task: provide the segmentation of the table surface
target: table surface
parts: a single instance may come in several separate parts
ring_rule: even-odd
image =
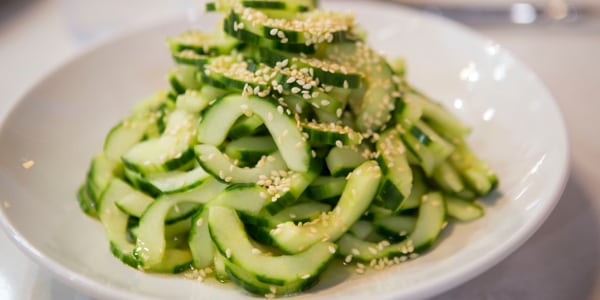
[[[529,26],[504,25],[486,26],[472,26],[475,30],[497,41],[537,73],[556,98],[566,120],[571,146],[571,172],[565,191],[557,207],[536,234],[514,253],[493,268],[472,280],[434,299],[600,299],[600,203],[600,140],[597,132],[600,109],[600,59],[600,16],[566,24],[548,24]],[[9,0],[0,4],[0,121],[4,118],[12,106],[24,92],[47,73],[86,47],[86,41],[74,30],[64,5],[69,0]],[[31,261],[14,246],[0,229],[0,299],[90,299],[84,295],[66,286]],[[144,9],[135,21],[123,24],[121,28],[140,26],[180,12],[194,0],[165,1],[144,0]]]

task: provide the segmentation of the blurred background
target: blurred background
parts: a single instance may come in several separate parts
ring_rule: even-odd
[[[571,142],[572,165],[569,181],[562,199],[546,223],[525,245],[498,265],[477,278],[442,295],[436,299],[600,299],[600,249],[594,245],[599,245],[600,219],[600,140],[597,132],[600,107],[600,0],[377,0],[395,2],[429,13],[451,18],[497,42],[534,70],[554,95],[565,117]],[[0,0],[0,120],[6,116],[12,106],[27,89],[53,69],[88,47],[103,41],[118,33],[161,22],[178,15],[185,15],[192,23],[200,16],[204,0]],[[0,231],[0,299],[88,299],[83,295],[63,285],[31,262],[10,243],[4,234]]]

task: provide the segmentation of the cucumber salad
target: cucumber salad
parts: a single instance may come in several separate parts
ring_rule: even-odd
[[[78,194],[79,206],[88,215],[99,220],[104,227],[112,253],[125,264],[145,272],[182,273],[187,277],[232,282],[250,293],[266,297],[284,296],[299,293],[316,285],[322,272],[331,264],[343,264],[356,273],[384,269],[416,257],[436,244],[436,240],[449,221],[467,222],[482,217],[484,210],[475,200],[492,192],[499,182],[493,170],[472,151],[465,139],[471,130],[439,104],[407,83],[403,60],[390,60],[366,44],[366,33],[358,27],[353,14],[319,10],[314,0],[217,0],[207,4],[206,10],[223,16],[214,32],[187,31],[167,40],[175,65],[168,75],[171,88],[141,101],[106,137],[103,150],[92,159],[86,180]]]

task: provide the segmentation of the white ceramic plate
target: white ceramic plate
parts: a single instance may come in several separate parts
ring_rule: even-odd
[[[378,272],[369,272],[365,275],[324,276],[320,285],[299,298],[329,299],[336,298],[352,299],[377,298],[411,299],[432,296],[468,280],[492,266],[518,247],[538,228],[556,204],[564,186],[568,162],[568,143],[561,115],[551,96],[535,75],[498,45],[450,22],[378,2],[330,3],[337,9],[352,9],[358,13],[360,22],[369,30],[371,44],[392,56],[404,56],[408,62],[410,80],[423,90],[441,101],[474,128],[470,141],[478,153],[496,169],[501,181],[500,196],[485,200],[486,218],[468,224],[452,225],[434,249],[416,260]],[[122,37],[86,52],[49,75],[29,92],[8,116],[0,131],[0,214],[5,229],[22,250],[70,285],[101,298],[229,299],[247,297],[237,289],[217,284],[204,284],[178,277],[145,274],[124,266],[110,254],[107,241],[100,224],[84,215],[78,208],[74,193],[83,180],[91,156],[101,149],[104,136],[114,123],[126,115],[135,102],[159,89],[167,88],[165,73],[172,64],[163,39],[186,28],[183,19]],[[212,26],[213,20],[208,20],[203,25]]]

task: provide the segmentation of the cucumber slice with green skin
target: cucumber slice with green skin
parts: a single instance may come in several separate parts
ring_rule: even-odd
[[[277,147],[271,136],[260,136],[254,137],[244,137],[231,141],[225,148],[225,153],[231,158],[245,163],[254,164],[264,156],[266,156],[276,151]]]
[[[143,212],[155,199],[137,190],[132,189],[132,191],[125,195],[115,201],[115,205],[122,211],[127,214],[134,217],[140,217]]]
[[[436,166],[440,162],[444,161],[454,150],[454,145],[453,145],[438,134],[430,127],[424,122],[418,119],[413,125],[409,124],[406,126],[412,135],[416,137],[422,144],[431,149],[431,151],[435,154],[436,162]]]
[[[446,200],[447,215],[451,217],[460,221],[466,222],[475,220],[484,216],[484,209],[473,201],[469,201],[448,195],[444,195],[444,199]]]
[[[342,126],[334,123],[324,124],[326,123],[306,122],[302,124],[303,131],[308,135],[308,139],[311,144],[322,145],[331,145],[341,147],[345,145],[356,145],[361,144],[363,138],[361,134],[346,126]]]
[[[234,139],[249,136],[259,135],[263,133],[268,133],[263,121],[258,115],[253,114],[253,115],[249,117],[245,116],[241,116],[234,124],[231,128],[228,134],[228,138]]]
[[[144,212],[140,218],[137,240],[134,254],[140,263],[143,269],[152,269],[161,263],[165,257],[166,242],[164,236],[164,226],[166,218],[170,210],[176,205],[185,202],[191,202],[201,204],[206,204],[223,190],[223,185],[214,180],[207,180],[200,188],[204,192],[195,198],[178,198],[162,197],[153,202]]]
[[[263,97],[268,96],[271,92],[270,86],[271,82],[276,76],[276,71],[265,65],[258,66],[256,70],[251,70],[250,65],[241,54],[226,55],[213,58],[209,64],[205,65],[203,72],[203,80],[209,79],[209,82],[220,82],[226,89],[248,93],[250,92]]]
[[[210,102],[210,98],[205,97],[203,93],[197,91],[189,90],[183,94],[178,96],[176,100],[176,108],[182,110],[186,111],[192,114],[196,114],[200,113],[208,106]]]
[[[266,178],[262,178],[258,182],[258,184],[266,187],[272,196],[272,201],[266,206],[266,210],[271,214],[275,214],[283,210],[290,205],[296,202],[307,188],[319,175],[322,169],[321,165],[315,159],[307,172],[281,172]]]
[[[310,166],[312,158],[310,145],[304,138],[297,127],[294,119],[284,114],[282,107],[266,99],[255,97],[253,96],[245,98],[241,96],[227,96],[217,101],[215,104],[205,111],[198,126],[198,142],[214,145],[219,145],[223,143],[229,130],[237,119],[245,113],[254,113],[264,120],[266,126],[269,131],[289,169],[299,172],[307,172]]]
[[[376,194],[382,175],[379,167],[375,161],[367,161],[350,174],[345,188],[336,207],[329,213],[309,223],[299,226],[291,222],[282,223],[274,229],[270,231],[270,235],[275,244],[281,249],[288,253],[297,253],[302,251],[314,244],[323,241],[336,240],[342,235],[359,219],[370,204]]]
[[[226,271],[230,279],[239,286],[240,286],[245,290],[253,294],[266,297],[283,296],[292,295],[307,290],[313,286],[318,282],[318,276],[308,280],[296,282],[284,285],[276,285],[265,283],[256,279],[251,273],[238,266],[230,261],[225,259],[224,262]]]
[[[169,72],[168,77],[169,82],[173,90],[178,94],[184,94],[188,89],[194,90],[198,90],[201,86],[201,82],[197,78],[197,74],[198,70],[195,66],[183,65],[178,65]]]
[[[345,176],[348,174],[361,164],[367,160],[363,154],[358,147],[338,147],[332,148],[328,154],[325,159],[326,163],[331,175],[336,177],[341,176]]]
[[[331,206],[327,204],[314,201],[310,201],[308,202],[304,202],[292,205],[281,211],[273,216],[272,224],[276,225],[281,223],[290,221],[295,222],[308,222],[318,217],[324,213],[328,212],[331,208]]]
[[[365,239],[374,232],[375,228],[373,224],[371,222],[363,220],[359,220],[349,229],[348,233],[353,235],[361,239]]]
[[[192,219],[192,227],[189,237],[189,243],[190,249],[193,255],[193,266],[200,269],[208,267],[212,264],[215,258],[215,251],[208,227],[208,212],[210,206],[223,206],[232,208],[249,215],[257,215],[270,199],[267,194],[266,190],[255,185],[234,185],[229,187],[220,193],[211,201],[200,210]]]
[[[183,249],[169,248],[171,249],[166,249],[163,261],[155,265],[149,269],[144,270],[148,272],[163,273],[171,273],[175,274],[185,272],[191,268],[192,261],[192,257],[191,252],[187,249]]]
[[[402,142],[398,137],[398,133],[396,129],[389,129],[382,134],[376,145],[379,155],[377,160],[381,168],[385,178],[375,199],[374,204],[395,211],[401,207],[402,203],[409,195],[411,191],[413,178],[412,172],[405,154],[406,150]]]
[[[249,0],[237,1],[233,2],[231,1],[215,0],[207,3],[205,7],[207,12],[229,12],[235,4],[240,4],[244,7],[257,9],[274,18],[286,18],[293,17],[296,13],[309,11],[315,9],[316,5],[311,1],[301,0],[283,1],[261,0]]]
[[[210,206],[209,211],[208,222],[211,236],[219,252],[233,263],[246,271],[259,281],[277,285],[283,285],[306,282],[314,279],[325,268],[336,252],[336,245],[328,242],[320,242],[300,253],[294,255],[268,256],[256,250],[249,240],[242,223],[235,210],[226,207],[216,206]]]
[[[214,191],[215,193],[223,190],[228,186],[221,183],[214,179],[209,178],[199,186],[184,192],[161,196],[173,199],[171,200],[179,203],[174,205],[168,213],[164,224],[170,224],[189,217],[195,214],[202,206],[202,204],[194,202],[194,199],[203,199],[205,196],[206,190]],[[190,201],[184,201],[186,200],[192,200]]]
[[[110,242],[110,247],[111,251],[115,257],[119,258],[122,262],[135,268],[138,268],[138,262],[133,255],[135,244],[129,242],[127,238],[127,231],[129,216],[121,211],[114,203],[127,195],[140,193],[118,178],[113,178],[110,182],[102,197],[98,211],[98,216],[102,224]]]
[[[284,102],[288,105],[287,106],[293,113],[306,118],[307,120],[312,111],[311,107],[309,102],[302,98],[301,96],[293,94],[288,95],[283,95]]]
[[[413,167],[413,181],[411,191],[409,195],[403,202],[400,206],[399,211],[404,211],[416,208],[420,206],[422,196],[429,192],[427,185],[426,185],[424,176],[421,170],[415,170]]]
[[[250,215],[257,215],[266,205],[271,199],[266,189],[254,184],[238,184],[230,186],[222,192],[209,203],[209,206],[225,206]]]
[[[406,120],[413,123],[422,118],[423,114],[423,110],[424,102],[422,98],[418,95],[414,93],[410,92],[403,93],[402,101],[402,105],[397,108],[394,112],[394,117],[397,123],[401,123]]]
[[[207,219],[208,213],[208,207],[205,206],[196,213],[192,219],[192,228],[191,228],[188,240],[193,259],[193,266],[198,269],[202,269],[210,266],[214,262],[216,249],[215,249],[209,232]]]
[[[197,167],[189,171],[172,171],[167,173],[151,174],[144,176],[128,169],[125,172],[126,176],[136,187],[150,195],[155,196],[163,194],[170,194],[184,192],[198,186],[212,175],[208,174],[202,167]]]
[[[99,202],[103,193],[113,177],[121,177],[123,168],[122,163],[109,160],[104,154],[98,154],[93,158],[88,171],[85,186],[85,194],[80,196],[87,196],[90,206],[91,212],[95,211],[98,207]],[[82,200],[86,200],[84,197]]]
[[[108,134],[105,140],[104,147],[104,152],[107,158],[112,161],[119,162],[122,156],[123,155],[142,140],[153,123],[153,122],[157,122],[161,112],[157,112],[147,115],[134,115],[116,125]]]
[[[311,199],[318,201],[332,198],[339,197],[342,193],[347,182],[345,177],[324,177],[319,177],[312,182],[307,191],[307,196]]]
[[[171,224],[187,218],[194,214],[201,206],[201,204],[192,202],[197,197],[201,197],[207,187],[200,186],[184,192],[162,196],[177,200],[171,200],[179,203],[174,205],[168,213],[165,219],[165,224]],[[155,201],[153,198],[145,197],[125,197],[118,200],[116,204],[119,209],[125,213],[133,217],[140,218],[143,214],[147,207]],[[225,189],[226,185],[217,186],[220,184],[213,179],[206,179],[209,180],[214,180],[215,182],[214,188],[222,190]]]
[[[144,175],[159,173],[175,170],[185,165],[194,159],[195,155],[193,150],[190,146],[195,133],[196,116],[182,110],[176,110],[171,115],[164,133],[160,138],[143,141],[132,148],[128,152],[123,155],[122,159],[125,166],[135,171]]]
[[[181,51],[172,53],[172,58],[177,64],[191,66],[198,68],[202,68],[210,62],[210,56],[199,54],[192,50],[183,50]]]
[[[369,262],[383,258],[404,257],[404,260],[414,257],[412,254],[420,253],[433,245],[442,228],[445,221],[446,210],[444,199],[440,193],[431,193],[424,196],[419,211],[419,215],[415,225],[414,229],[405,240],[392,244],[388,242],[374,243],[365,241],[348,234],[343,235],[338,242],[340,254],[346,256],[351,255],[352,260],[357,260],[363,262]]]
[[[439,103],[438,103],[412,87],[410,87],[410,91],[407,96],[409,95],[417,99],[412,101],[418,101],[422,111],[422,119],[428,124],[437,132],[450,140],[461,139],[470,133],[471,129],[462,122]]]
[[[324,59],[308,58],[298,56],[288,53],[268,48],[259,48],[259,60],[271,67],[275,67],[282,63],[289,67],[295,66],[298,69],[306,68],[307,69],[312,69],[313,77],[319,80],[321,84],[347,89],[359,88],[363,76],[351,66]]]
[[[259,234],[266,234],[266,240],[260,240],[263,241],[269,241],[268,236],[268,230],[284,222],[309,222],[315,219],[324,213],[327,213],[331,208],[331,206],[327,204],[309,200],[310,201],[294,204],[289,206],[274,215],[266,211],[260,212],[259,214],[253,215],[241,213],[240,216],[247,228],[250,235],[254,236],[255,232],[251,232],[250,228],[254,226],[259,228],[253,228],[261,233]]]
[[[423,146],[415,136],[406,132],[407,131],[402,131],[399,136],[407,150],[407,157],[410,164],[417,165],[421,167],[427,176],[431,176],[435,168],[436,160],[432,151],[428,148]]]
[[[217,251],[216,250],[213,262],[215,278],[220,282],[223,283],[227,282],[231,279],[230,278],[229,274],[227,273],[225,261],[227,260]]]
[[[410,157],[414,158],[414,163],[420,165],[423,169],[428,177],[432,176],[435,169],[438,165],[447,159],[454,150],[454,146],[446,141],[422,121],[416,121],[414,124],[404,119],[404,124],[398,125],[402,127],[402,128],[398,130],[400,133],[400,138],[404,143],[408,151]]]
[[[253,168],[245,168],[239,167],[226,156],[217,148],[213,145],[203,144],[194,147],[200,165],[209,173],[219,180],[226,183],[256,183],[263,177],[268,177],[274,172],[285,171],[287,168],[286,163],[278,152],[268,156],[263,157]]]
[[[202,32],[194,30],[187,31],[182,33],[178,36],[166,39],[172,53],[177,54],[186,50],[190,50],[198,54],[209,55],[224,54],[228,54],[238,46],[239,42],[235,39],[226,35],[223,31],[218,29],[211,32]]]
[[[189,218],[185,219],[165,226],[165,239],[167,243],[166,246],[167,249],[177,248],[178,249],[184,249],[188,248],[188,235],[191,228],[191,222]],[[135,226],[129,230],[133,241],[137,240],[137,235],[139,227]]]
[[[375,226],[378,233],[382,235],[391,242],[400,241],[407,237],[408,234],[414,231],[415,225],[418,218],[411,216],[403,216],[391,215],[386,217],[376,218],[373,223]]]
[[[200,89],[200,93],[205,99],[209,100],[209,105],[214,101],[222,97],[228,93],[228,91],[214,86],[209,85],[205,85]]]
[[[276,41],[282,44],[299,44],[310,45],[326,43],[335,43],[347,41],[353,41],[357,38],[349,32],[354,25],[354,17],[348,14],[322,11],[316,11],[297,14],[294,22],[281,22],[281,20],[273,19],[261,11],[253,9],[245,9],[242,7],[233,7],[227,19],[233,23],[233,30],[245,30],[263,39]]]
[[[237,17],[230,14],[224,21],[224,25],[223,28],[226,33],[235,38],[247,44],[271,48],[283,51],[295,53],[301,53],[309,55],[316,53],[316,48],[314,44],[308,45],[304,43],[283,43],[278,40],[267,39],[258,34],[252,32],[245,29],[239,28],[240,21]]]
[[[88,193],[86,184],[82,184],[78,190],[77,195],[77,199],[80,209],[87,215],[93,218],[98,218],[97,207],[97,205],[95,201],[93,201],[89,193]]]
[[[433,172],[432,178],[440,189],[447,193],[460,194],[465,191],[465,187],[461,178],[461,176],[453,166],[447,161],[442,161],[436,168]]]
[[[480,196],[483,196],[488,194],[496,188],[498,184],[498,177],[485,161],[478,158],[464,140],[460,140],[455,145],[455,152],[450,155],[449,161],[462,176],[466,184]]]
[[[328,45],[325,51],[325,56],[329,59],[345,64],[351,65],[364,75],[366,88],[362,97],[355,97],[357,101],[350,101],[352,110],[356,115],[356,124],[361,132],[372,133],[380,131],[392,118],[392,113],[395,108],[397,100],[400,96],[398,88],[393,79],[394,75],[392,70],[385,59],[362,42],[355,43],[344,43]]]

